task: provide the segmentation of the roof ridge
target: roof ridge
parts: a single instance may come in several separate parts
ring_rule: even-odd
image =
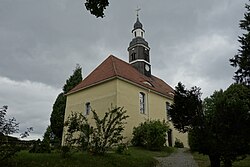
[[[112,63],[112,64],[114,71],[115,75],[118,75],[115,62],[114,59],[115,57],[112,55],[110,55]]]

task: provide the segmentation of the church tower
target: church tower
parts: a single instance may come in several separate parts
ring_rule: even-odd
[[[140,9],[137,9],[137,19],[134,25],[134,29],[132,31],[133,37],[134,37],[130,43],[128,48],[129,56],[129,63],[141,73],[149,77],[151,76],[151,69],[149,53],[150,47],[149,49],[148,42],[145,41],[144,37],[145,31],[144,31],[142,23],[139,21],[139,17],[138,12]]]

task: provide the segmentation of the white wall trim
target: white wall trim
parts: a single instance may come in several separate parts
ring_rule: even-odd
[[[143,59],[139,59],[135,60],[129,63],[132,64],[133,64],[137,62],[144,62],[151,66],[149,62]]]

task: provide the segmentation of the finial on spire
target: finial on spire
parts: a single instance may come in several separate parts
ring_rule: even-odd
[[[134,30],[139,28],[143,30],[142,27],[143,27],[140,21],[139,20],[139,11],[142,9],[137,6],[137,9],[135,10],[137,15],[136,23],[134,25]]]
[[[137,14],[137,19],[139,16],[139,11],[142,9],[137,6],[136,12]]]

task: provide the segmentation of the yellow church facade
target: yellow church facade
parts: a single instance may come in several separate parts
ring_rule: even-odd
[[[103,117],[105,112],[107,112],[111,105],[120,107],[124,107],[129,117],[126,121],[125,129],[123,134],[129,142],[132,138],[133,128],[137,126],[142,122],[149,120],[169,120],[167,113],[168,105],[172,103],[173,99],[173,89],[163,81],[155,77],[151,78],[144,76],[141,74],[127,63],[113,56],[110,56],[78,85],[68,93],[66,105],[65,118],[67,118],[72,112],[81,113],[87,117],[90,123],[94,123],[93,117],[90,108],[96,111],[99,116]],[[188,147],[187,138],[187,134],[182,134],[175,130],[169,121],[171,132],[168,137],[167,145],[173,146],[176,138],[180,139],[184,143],[184,147]],[[156,85],[164,88],[162,92],[154,88]],[[62,143],[64,143],[64,136],[67,131],[64,131]],[[127,77],[123,75],[124,73],[129,74]],[[101,78],[98,80],[95,78]],[[143,94],[143,100],[141,99]],[[133,78],[135,76],[138,78]]]
[[[147,120],[164,120],[169,121],[167,112],[170,104],[173,103],[174,91],[169,85],[159,78],[151,74],[151,67],[149,53],[150,48],[144,38],[144,31],[137,15],[137,20],[132,31],[134,37],[130,43],[128,48],[129,56],[129,61],[128,63],[112,55],[111,55],[105,60],[95,69],[79,84],[74,88],[68,92],[67,97],[65,115],[65,121],[72,112],[81,113],[88,119],[91,124],[94,124],[91,109],[95,110],[97,114],[102,118],[111,106],[123,107],[127,111],[126,115],[130,116],[126,119],[126,123],[123,135],[125,136],[127,141],[131,141],[132,137],[133,128],[137,126],[141,123]],[[174,129],[173,125],[169,122],[170,128],[167,139],[167,146],[174,146],[176,138],[183,142],[184,146],[188,148],[187,134],[180,133]],[[66,132],[66,128],[64,128],[62,140],[63,145]]]

